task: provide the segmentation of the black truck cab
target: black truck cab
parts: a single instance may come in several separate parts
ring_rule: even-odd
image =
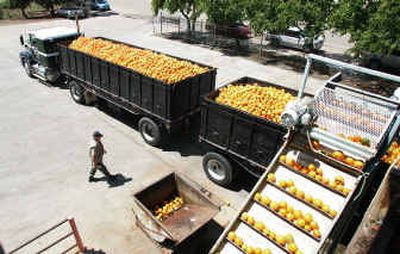
[[[78,37],[79,34],[75,28],[63,27],[54,27],[27,32],[26,34],[20,36],[21,45],[24,46],[24,50],[19,53],[22,66],[23,66],[28,76],[35,77],[47,82],[54,82],[58,80],[61,75],[60,71],[59,54],[60,56],[59,50],[57,45],[59,42],[72,40]]]

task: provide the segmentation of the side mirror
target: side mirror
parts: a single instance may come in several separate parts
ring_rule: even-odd
[[[24,39],[22,35],[21,34],[19,38],[20,39],[20,43],[23,47],[24,43]]]

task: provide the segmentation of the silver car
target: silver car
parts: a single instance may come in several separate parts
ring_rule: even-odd
[[[318,35],[313,38],[305,36],[303,32],[299,29],[294,27],[287,30],[287,31],[281,34],[267,34],[266,37],[267,40],[270,40],[271,44],[275,46],[281,46],[298,49],[306,51],[318,50],[322,48],[325,38],[324,34]]]

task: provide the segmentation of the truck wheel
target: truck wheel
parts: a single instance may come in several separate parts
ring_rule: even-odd
[[[160,145],[162,137],[162,131],[159,125],[156,123],[151,119],[147,117],[142,117],[139,121],[138,126],[140,133],[142,137],[146,143],[153,146],[156,146]]]
[[[85,98],[84,94],[85,90],[81,85],[79,85],[77,81],[73,80],[72,79],[69,84],[70,93],[73,100],[77,103],[81,104],[85,104]]]
[[[233,171],[231,163],[223,156],[217,153],[212,152],[208,152],[203,158],[203,168],[205,172],[205,173],[210,180],[217,184],[225,187],[227,186],[232,182],[233,178]]]
[[[23,62],[23,66],[27,75],[32,78],[33,77],[32,73],[32,69],[31,65],[28,60],[25,59]]]

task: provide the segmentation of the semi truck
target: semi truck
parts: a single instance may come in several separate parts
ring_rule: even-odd
[[[29,77],[34,77],[50,84],[65,83],[69,87],[71,96],[74,101],[81,104],[87,104],[89,95],[94,95],[97,99],[105,101],[131,113],[139,118],[138,129],[145,142],[153,146],[159,146],[165,139],[167,135],[179,129],[183,125],[189,123],[193,117],[199,117],[200,107],[200,96],[213,90],[215,86],[216,69],[209,66],[135,46],[105,38],[100,39],[139,49],[148,50],[163,56],[172,57],[179,61],[186,61],[207,69],[207,71],[170,84],[145,75],[136,71],[87,53],[70,48],[69,44],[81,35],[76,29],[65,27],[55,27],[33,31],[20,36],[20,41],[24,48],[20,53],[21,63]]]

